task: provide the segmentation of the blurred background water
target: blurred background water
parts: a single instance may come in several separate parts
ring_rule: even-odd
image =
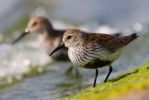
[[[141,38],[130,44],[119,59],[113,64],[114,68],[113,75],[118,73],[131,67],[136,66],[148,60],[149,60],[149,29],[148,31],[149,23],[149,15],[148,11],[149,7],[149,0],[33,0],[3,0],[0,4],[1,7],[0,12],[0,88],[0,100],[53,100],[60,99],[68,95],[72,95],[76,92],[85,87],[92,84],[94,76],[94,70],[91,70],[78,68],[82,77],[76,78],[74,74],[66,75],[65,72],[70,65],[70,63],[62,62],[52,62],[50,58],[40,49],[37,41],[36,40],[36,36],[32,35],[27,36],[26,38],[19,43],[15,45],[11,45],[11,43],[24,30],[30,17],[38,15],[46,16],[51,21],[55,28],[60,29],[65,29],[71,27],[77,27],[85,31],[98,32],[114,33],[115,32],[122,32],[125,34],[130,34],[137,31]],[[98,78],[98,82],[102,82],[109,68],[100,68],[100,74]]]

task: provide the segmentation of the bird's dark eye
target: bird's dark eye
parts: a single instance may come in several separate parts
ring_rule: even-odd
[[[72,36],[67,36],[66,38],[67,40],[71,39]]]
[[[31,25],[33,26],[37,25],[37,22],[35,22]]]

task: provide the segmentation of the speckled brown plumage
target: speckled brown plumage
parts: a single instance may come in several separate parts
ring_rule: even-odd
[[[38,38],[38,40],[40,44],[41,49],[42,49],[47,53],[49,54],[50,51],[52,51],[52,49],[58,46],[62,41],[63,34],[65,31],[66,30],[62,30],[54,29],[51,23],[46,17],[40,16],[35,16],[31,18],[29,22],[25,31],[25,32],[22,33],[17,39],[12,42],[15,43],[19,41],[21,39],[26,35],[30,33],[36,33]],[[68,61],[69,59],[67,53],[68,48],[64,48],[62,49],[50,57],[52,58],[52,59],[60,61]]]
[[[106,82],[109,76],[112,71],[112,68],[111,63],[117,59],[120,55],[124,47],[132,41],[138,37],[139,36],[135,33],[127,36],[123,36],[119,34],[115,35],[115,34],[113,35],[97,33],[91,33],[82,31],[78,29],[70,29],[65,32],[63,37],[63,41],[61,44],[61,45],[65,45],[65,47],[68,47],[68,55],[69,57],[72,62],[73,63],[80,66],[80,67],[92,69],[96,69],[96,74],[93,87],[94,85],[94,88],[96,84],[96,80],[98,73],[97,67],[98,69],[107,65],[109,66],[109,72],[104,82]],[[59,46],[49,55],[51,55],[61,47]]]

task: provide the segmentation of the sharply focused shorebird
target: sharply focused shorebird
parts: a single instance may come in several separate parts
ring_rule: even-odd
[[[62,38],[63,34],[65,31],[66,30],[62,30],[54,29],[51,23],[46,17],[40,16],[35,16],[31,18],[28,24],[26,29],[25,30],[18,38],[13,41],[13,43],[15,43],[22,39],[25,36],[31,33],[33,33],[37,34],[40,45],[41,48],[44,49],[44,50],[48,55],[50,51],[51,50],[56,47],[62,42]],[[53,60],[62,61],[68,61],[69,59],[67,53],[67,48],[64,48],[62,49],[58,52],[51,56],[51,57]]]
[[[109,66],[109,71],[104,81],[105,82],[106,82],[112,71],[112,62],[116,60],[120,55],[125,47],[131,42],[137,38],[139,36],[135,33],[131,34],[132,35],[125,36],[118,34],[112,35],[97,33],[89,33],[82,31],[78,29],[69,29],[64,33],[62,43],[57,47],[50,53],[50,56],[52,56],[54,52],[55,52],[61,48],[66,47],[68,48],[68,55],[72,63],[73,63],[84,68],[95,69],[96,72],[93,87],[97,86],[96,85],[96,81],[98,74],[98,68],[104,67],[105,66]]]

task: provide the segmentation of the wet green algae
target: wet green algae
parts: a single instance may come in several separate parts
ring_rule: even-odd
[[[149,62],[146,62],[146,63],[137,67],[132,68],[126,71],[121,73],[107,82],[108,83],[102,83],[97,85],[96,88],[89,87],[89,88],[81,90],[80,92],[72,96],[70,96],[63,99],[67,100],[87,100],[85,99],[92,100],[111,100],[111,98],[117,97],[128,93],[132,91],[138,90],[142,90],[148,88],[149,88]]]

